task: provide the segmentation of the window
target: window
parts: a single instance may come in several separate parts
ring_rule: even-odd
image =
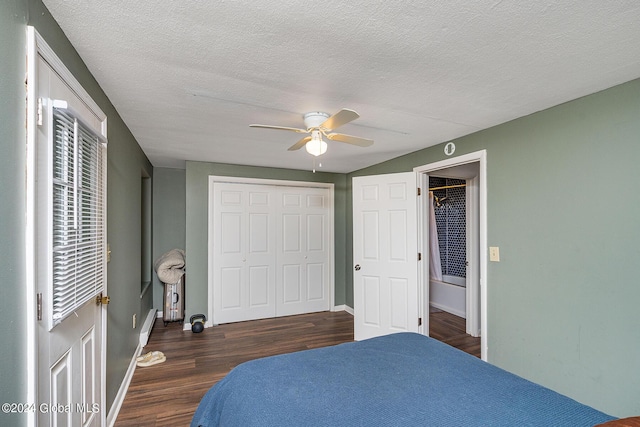
[[[81,121],[67,108],[56,108],[57,105],[67,105],[63,102],[54,101],[53,116],[52,179],[52,208],[51,212],[52,248],[52,292],[51,325],[55,326],[103,290],[106,273],[105,257],[106,239],[106,142]]]

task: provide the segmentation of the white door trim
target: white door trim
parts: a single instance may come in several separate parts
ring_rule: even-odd
[[[37,65],[38,43],[41,39],[33,27],[27,27],[27,107],[26,176],[26,227],[25,231],[26,265],[26,317],[25,321],[27,326],[27,402],[37,402],[38,352],[38,339],[36,302],[36,261],[35,230],[36,220],[35,216],[36,184],[35,180],[36,162],[37,110],[37,86],[33,83],[37,81]],[[28,411],[27,416],[27,425],[32,426],[36,425],[36,416],[35,411]]]
[[[208,231],[207,229],[208,242],[207,246],[208,254],[212,254],[214,241],[213,230],[209,225],[213,223],[214,205],[214,199],[213,195],[214,183],[237,183],[261,185],[283,186],[290,187],[300,187],[323,188],[329,190],[328,241],[328,270],[329,301],[330,309],[335,306],[335,234],[334,217],[335,213],[334,194],[334,183],[329,183],[270,179],[237,177],[210,175],[208,181]],[[208,305],[207,314],[209,319],[206,323],[206,327],[213,326],[213,271],[214,271],[213,264],[207,255],[207,265],[208,275],[207,279]]]
[[[480,246],[479,241],[479,190],[478,185],[481,179],[477,176],[466,181],[467,188],[466,195],[466,235],[467,247],[466,254],[467,258],[466,285],[466,305],[467,309],[466,322],[466,332],[474,337],[481,336],[481,327],[479,322],[480,318],[477,312],[480,304],[479,297],[480,293],[477,284],[480,284],[479,274],[480,270],[479,261],[479,255],[477,250]]]
[[[486,149],[470,153],[436,162],[414,168],[414,172],[419,176],[417,182],[422,186],[423,194],[428,191],[428,183],[425,178],[430,172],[474,162],[479,162],[479,249],[480,269],[479,273],[480,297],[481,359],[488,362],[488,343],[487,339],[489,331],[487,325],[487,259],[487,194],[486,165]],[[428,307],[428,280],[424,279],[424,274],[419,274],[420,301],[427,302],[420,305],[423,311],[419,314],[424,318],[429,315],[426,311]],[[418,224],[427,223],[424,209],[418,209],[419,219]],[[424,236],[421,230],[418,235],[419,239],[419,247],[422,252]]]

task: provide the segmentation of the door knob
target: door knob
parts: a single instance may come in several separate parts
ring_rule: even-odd
[[[358,264],[356,264],[354,268],[355,268],[355,271],[359,271],[361,268],[362,267]]]

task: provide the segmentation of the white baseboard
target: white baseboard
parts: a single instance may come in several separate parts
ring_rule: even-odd
[[[191,331],[192,326],[191,323],[189,323],[185,321],[183,324],[183,330],[186,331]],[[210,322],[206,321],[204,325],[205,328],[208,328],[213,326]]]
[[[136,367],[137,360],[135,359],[142,353],[142,348],[139,344],[131,360],[130,364],[116,396],[107,416],[107,427],[113,427],[125,398]]]
[[[158,310],[157,313],[157,318],[162,318],[163,316],[163,311]]]
[[[135,371],[137,361],[136,359],[142,352],[143,347],[146,346],[150,334],[156,318],[156,309],[151,309],[148,314],[142,326],[140,334],[139,343],[131,360],[130,364],[121,384],[117,394],[107,416],[107,426],[111,427],[114,425],[127,392]]]
[[[192,326],[193,325],[185,320],[183,326],[183,330],[187,331],[191,331]],[[209,328],[215,326],[213,323],[208,320],[204,322],[204,328]]]
[[[353,308],[347,305],[340,305],[332,307],[330,311],[334,312],[341,311],[345,311],[353,316],[354,314]],[[191,324],[185,320],[183,324],[183,331],[191,331]],[[204,327],[207,328],[217,326],[208,320],[205,323]],[[158,318],[162,317],[162,312],[158,310]]]
[[[430,302],[430,306],[431,306],[437,309],[444,311],[462,318],[466,318],[466,313],[463,311],[458,310],[452,307],[447,305]]]
[[[338,305],[340,306],[335,306],[330,310],[333,312],[341,311],[345,311],[353,316],[354,314],[353,308],[347,305]]]
[[[151,309],[148,314],[142,326],[140,334],[140,347],[142,348],[146,346],[150,334],[156,318],[156,313],[157,309]]]

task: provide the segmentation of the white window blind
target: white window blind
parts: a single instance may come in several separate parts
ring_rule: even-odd
[[[104,286],[106,262],[106,145],[100,137],[76,118],[69,110],[54,108],[53,113],[54,136],[53,141],[53,159],[52,260],[52,326],[56,325],[102,291]]]

